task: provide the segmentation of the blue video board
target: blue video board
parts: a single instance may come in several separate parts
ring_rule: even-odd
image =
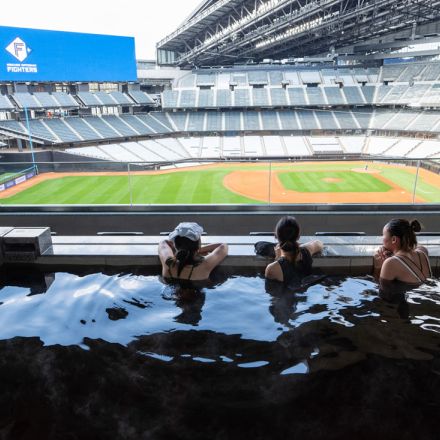
[[[136,81],[137,77],[134,38],[114,36],[28,29],[9,27],[0,27],[0,81],[28,82],[74,82],[78,81],[93,82],[117,82]]]

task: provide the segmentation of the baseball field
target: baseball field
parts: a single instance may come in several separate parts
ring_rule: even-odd
[[[250,204],[277,203],[412,203],[416,173],[416,168],[398,165],[368,162],[287,162],[270,164],[260,163],[211,164],[170,170],[133,172],[128,177],[127,173],[94,172],[86,173],[43,173],[27,181],[0,193],[0,204],[5,205],[121,204]],[[440,203],[440,175],[420,169],[415,199],[416,203]]]

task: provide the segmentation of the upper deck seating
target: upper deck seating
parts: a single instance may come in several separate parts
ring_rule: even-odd
[[[157,127],[162,131],[163,130],[166,132],[174,131],[173,130],[170,123],[165,113],[161,112],[149,112],[148,116],[158,122],[161,127],[164,127],[162,128],[161,129],[158,125]]]
[[[287,111],[282,111],[278,112],[281,124],[281,128],[284,130],[290,130],[294,131],[302,129],[297,118],[296,112],[291,110],[285,110]]]
[[[267,89],[263,88],[254,88],[252,91],[253,101],[253,105],[257,107],[270,107],[269,102],[268,93]]]
[[[40,106],[47,109],[54,108],[59,108],[59,105],[52,95],[46,92],[37,92],[39,93],[34,93],[34,98],[42,105]]]
[[[364,86],[360,88],[360,90],[364,96],[365,101],[367,104],[371,104],[375,103],[376,87],[377,86],[373,86],[369,85],[368,86]]]
[[[320,127],[313,111],[307,110],[299,110],[296,112],[299,119],[301,128],[304,130],[318,130],[321,128]]]
[[[155,103],[154,99],[148,94],[142,91],[133,91],[133,90],[129,92],[130,97],[134,100],[134,102],[140,105],[154,105]]]
[[[195,88],[196,86],[196,80],[197,76],[191,73],[185,75],[178,80],[178,86],[181,88]]]
[[[201,86],[216,86],[216,74],[214,73],[198,73],[197,75],[196,82],[196,86],[200,87]]]
[[[251,105],[250,96],[250,89],[246,88],[241,89],[237,87],[234,91],[234,98],[235,106],[238,107],[248,107]]]
[[[204,131],[205,117],[205,112],[196,112],[198,113],[191,112],[193,113],[189,113],[187,131],[191,132],[192,131]]]
[[[403,104],[404,103],[406,104],[411,103],[406,100],[402,98],[408,90],[408,86],[406,85],[396,85],[391,87],[391,89],[387,95],[382,99],[381,103],[384,104],[392,104],[399,103]]]
[[[270,85],[278,86],[282,84],[284,80],[284,76],[282,71],[276,71],[272,70],[268,72],[269,77],[269,81]]]
[[[247,131],[261,131],[261,127],[259,119],[259,114],[256,112],[244,112],[243,115],[243,129]]]
[[[136,129],[132,127],[122,119],[120,117],[113,115],[108,115],[102,117],[104,121],[105,121],[113,127],[119,133],[123,136],[137,136],[141,134]]]
[[[210,108],[214,107],[214,91],[210,89],[201,89],[199,92],[199,98],[198,107],[205,108]]]
[[[91,106],[93,107],[98,106],[103,106],[103,103],[99,100],[95,94],[88,92],[78,92],[77,94],[78,98],[82,101],[85,106]]]
[[[129,98],[126,94],[119,91],[114,91],[109,93],[109,95],[116,103],[120,105],[131,106],[134,104],[133,100]]]
[[[179,107],[182,108],[193,108],[197,106],[197,90],[182,90],[180,93],[180,98]]]
[[[300,70],[299,73],[301,80],[303,84],[319,84],[322,82],[320,72],[318,71],[310,71]]]
[[[19,92],[21,93],[16,93],[12,95],[14,100],[20,108],[37,109],[42,109],[43,107],[40,102],[35,99],[35,96],[29,93],[23,93]]]
[[[380,81],[383,82],[387,81],[389,82],[396,81],[406,68],[406,66],[396,65],[384,65],[381,70]]]
[[[12,110],[15,108],[14,106],[6,95],[1,95],[0,93],[0,110]]]
[[[347,105],[347,103],[343,96],[342,91],[339,87],[324,87],[323,89],[327,98],[327,100],[328,104],[333,105]]]
[[[432,87],[427,90],[424,95],[420,97],[419,101],[420,105],[436,107],[440,107],[440,84],[433,84]]]
[[[367,109],[361,109],[357,110],[352,110],[351,113],[353,117],[357,122],[359,127],[364,130],[366,130],[370,128],[371,121],[372,117],[373,114],[371,110]]]
[[[211,131],[215,132],[224,130],[223,129],[223,114],[219,112],[208,112],[207,117],[206,125],[206,129],[208,132]]]
[[[440,63],[436,62],[438,63],[431,63],[427,64],[425,68],[422,72],[420,76],[420,80],[423,81],[436,81],[440,79]]]
[[[280,130],[279,122],[278,121],[277,112],[271,111],[262,111],[261,113],[261,117],[263,126],[263,130]]]
[[[85,118],[72,117],[65,119],[65,123],[72,129],[81,136],[82,139],[87,140],[97,140],[102,139],[105,137],[91,126],[91,125],[87,123]]]
[[[347,87],[343,87],[342,91],[345,96],[347,104],[350,105],[361,105],[366,104],[366,102],[362,94],[361,95],[361,91],[360,87],[356,86],[345,86]]]
[[[137,116],[136,115],[132,115],[124,114],[125,115],[120,115],[119,118],[125,122],[127,124],[134,130],[141,135],[150,135],[154,133],[154,131],[147,123]]]
[[[65,123],[64,119],[52,118],[54,119],[45,119],[44,121],[47,127],[49,127],[57,136],[62,142],[70,143],[71,142],[76,142],[84,140],[80,133],[76,134],[76,132],[69,125]],[[96,139],[96,136],[92,139]]]
[[[67,93],[63,92],[53,92],[52,95],[59,105],[60,108],[77,108],[79,107],[79,103],[75,100],[73,96]]]
[[[281,88],[270,88],[270,96],[272,103],[273,106],[287,106],[288,104],[287,93],[285,89]]]
[[[331,111],[326,110],[324,111],[316,111],[315,114],[319,122],[321,129],[326,130],[336,130],[340,128],[341,128],[336,120],[333,112]]]
[[[165,90],[162,94],[162,106],[164,109],[167,108],[178,108],[179,92],[177,91],[169,90]]]
[[[52,133],[47,127],[43,121],[39,119],[33,119],[29,120],[29,126],[31,134],[40,138],[47,139],[51,141],[56,142],[58,141],[57,136]]]
[[[354,69],[353,70],[353,74],[357,83],[366,83],[370,81],[370,79],[368,76],[368,72],[366,69],[362,68],[356,68]]]
[[[255,71],[249,71],[248,74],[248,84],[251,85],[267,85],[268,83],[268,76],[267,71],[263,70],[259,70]]]
[[[94,93],[95,97],[101,102],[103,106],[114,106],[118,104],[118,103],[113,97],[111,94],[101,91],[97,91],[95,92]]]
[[[109,139],[121,137],[121,135],[117,130],[113,128],[108,124],[101,118],[93,117],[87,117],[83,119],[99,133],[104,137],[102,138],[111,138]]]
[[[188,117],[188,114],[184,113],[170,113],[169,116],[177,130],[178,131],[182,131],[182,132],[186,130],[186,126]]]
[[[233,106],[232,105],[232,97],[231,93],[229,89],[218,89],[217,91],[217,95],[216,99],[217,99],[216,103],[217,107],[225,108]]]
[[[293,87],[291,88],[287,88],[289,98],[290,102],[290,105],[295,106],[305,106],[309,105],[308,99],[307,101],[305,91],[303,87]]]
[[[407,67],[398,78],[399,83],[400,82],[406,82],[408,83],[420,79],[421,72],[424,70],[425,66],[424,64],[415,64],[413,65],[408,65]]]
[[[243,129],[241,123],[241,112],[236,111],[232,111],[230,112],[226,112],[225,115],[225,130],[228,131],[233,131],[231,132],[239,131]]]

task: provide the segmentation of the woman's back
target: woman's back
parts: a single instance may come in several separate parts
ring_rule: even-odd
[[[179,274],[177,265],[173,259],[169,259],[166,265],[168,267],[164,268],[162,274],[164,278],[174,280],[178,280],[197,281],[209,279],[209,275],[212,269],[207,266],[203,260],[196,264],[187,265],[183,267]]]
[[[289,284],[293,282],[298,282],[304,277],[311,274],[313,260],[311,255],[309,251],[306,247],[301,247],[297,260],[294,262],[289,261],[289,259],[283,256],[282,256],[276,261],[279,265],[281,269],[284,283]]]
[[[268,279],[283,282],[284,284],[288,284],[299,281],[304,277],[308,275],[312,272],[313,255],[322,251],[323,247],[323,243],[317,240],[316,241],[312,241],[299,246],[299,251],[294,261],[285,253],[281,251],[281,253],[277,259],[266,267],[265,276]]]
[[[422,247],[415,248],[417,249],[404,252],[398,252],[384,261],[380,275],[382,279],[391,281],[394,280],[410,284],[419,284],[425,282],[428,278],[432,276],[432,273],[426,249]]]
[[[171,240],[165,240],[159,244],[158,254],[162,264],[162,276],[164,279],[175,280],[198,281],[207,280],[212,270],[227,256],[228,248],[227,244],[218,243],[199,247],[195,253],[190,253],[190,258],[187,258],[185,264],[181,264],[179,260],[179,253]]]

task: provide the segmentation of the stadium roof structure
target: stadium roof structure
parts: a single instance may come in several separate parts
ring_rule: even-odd
[[[267,59],[282,59],[324,54],[329,53],[336,48],[363,42],[399,31],[408,30],[408,36],[413,35],[419,25],[440,21],[440,0],[204,0],[178,29],[157,43],[158,59],[160,64],[160,53],[173,54],[167,59],[180,66],[196,66],[223,65],[253,61],[257,62]]]

